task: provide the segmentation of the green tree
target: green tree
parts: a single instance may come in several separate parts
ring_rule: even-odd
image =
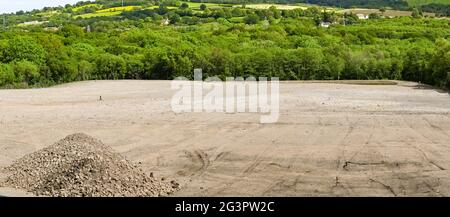
[[[201,4],[200,6],[200,10],[204,11],[207,7],[205,4]]]
[[[259,16],[254,13],[252,13],[248,14],[244,19],[244,22],[247,24],[255,24],[259,22],[260,18]]]
[[[269,6],[269,11],[271,11],[274,18],[277,19],[281,18],[281,13],[275,6],[271,6],[270,8]]]
[[[88,80],[92,78],[93,77],[92,74],[94,73],[95,69],[95,65],[92,63],[85,60],[81,60],[77,65],[77,80]]]
[[[7,62],[7,59],[5,57],[6,53],[5,53],[8,46],[8,40],[0,40],[0,63],[3,62]]]
[[[357,17],[358,16],[352,13],[346,13],[344,14],[345,24],[347,25],[351,25],[357,23],[359,18]]]
[[[0,63],[0,86],[12,85],[15,81],[15,77],[14,72],[12,68],[9,64],[4,64]]]
[[[225,13],[223,9],[217,9],[219,10],[214,10],[214,16],[213,14],[214,18],[218,19],[216,18],[224,18],[226,17]]]
[[[44,49],[41,45],[37,43],[30,37],[25,37],[19,36],[9,40],[8,44],[4,53],[5,53],[4,59],[8,62],[26,60],[34,63],[40,65],[44,63],[45,59],[46,53]]]
[[[231,13],[233,17],[239,17],[243,16],[243,13],[241,9],[237,7],[236,7],[232,9]]]
[[[444,39],[440,39],[436,41],[437,52],[432,61],[433,69],[433,74],[432,76],[434,80],[434,83],[441,87],[445,87],[450,88],[450,42]]]
[[[168,9],[166,5],[162,4],[160,4],[157,11],[159,13],[157,14],[163,15],[167,13],[168,13],[169,10]]]
[[[404,59],[404,65],[405,65],[402,76],[403,79],[415,81],[420,81],[424,83],[429,83],[434,80],[430,78],[432,74],[432,66],[431,57],[435,56],[435,50],[432,44],[427,41],[421,41],[409,46]]]
[[[78,38],[83,37],[84,33],[84,29],[76,25],[72,24],[67,24],[62,27],[60,31],[60,34],[66,38]]]
[[[178,8],[183,10],[189,8],[189,5],[185,2],[184,2],[179,6],[180,7]]]
[[[39,72],[39,67],[34,63],[27,60],[20,60],[12,63],[13,70],[15,75],[18,79],[19,80],[28,84],[32,84],[38,81],[40,75]]]
[[[369,15],[369,19],[380,19],[381,17],[379,13],[370,13]]]
[[[106,53],[99,56],[96,61],[97,71],[97,76],[95,76],[99,79],[120,79],[124,78],[125,74],[126,64],[122,57]]]
[[[421,11],[415,7],[414,7],[412,11],[411,17],[412,16],[414,18],[421,18],[423,16]]]
[[[142,59],[141,55],[135,55],[125,54],[121,57],[123,57],[126,63],[126,71],[125,78],[128,79],[140,79],[144,78],[145,70],[144,64],[141,59]]]
[[[181,19],[180,15],[179,15],[175,13],[171,13],[168,15],[168,19],[169,19],[171,24],[175,24],[181,21]]]
[[[316,79],[316,74],[320,71],[322,67],[323,55],[321,49],[311,48],[299,48],[296,52],[297,58],[298,58],[296,66],[297,70],[297,75],[299,79],[305,80]]]

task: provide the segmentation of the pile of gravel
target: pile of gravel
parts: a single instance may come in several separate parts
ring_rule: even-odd
[[[51,146],[28,155],[18,160],[8,167],[4,168],[8,175],[5,180],[0,183],[0,186],[10,187],[24,189],[37,195],[58,196],[155,196],[163,196],[171,194],[178,189],[178,184],[174,181],[168,182],[156,179],[146,174],[135,165],[113,151],[110,147],[105,145],[100,141],[84,134],[74,134],[68,136]]]

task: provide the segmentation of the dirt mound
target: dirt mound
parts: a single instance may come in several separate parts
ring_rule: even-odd
[[[5,172],[9,174],[4,181],[0,185],[24,189],[37,195],[60,196],[162,196],[170,194],[177,190],[178,185],[175,181],[167,182],[158,180],[146,174],[135,165],[113,151],[110,147],[105,145],[100,141],[84,134],[74,134],[68,136],[51,146],[28,155],[18,160],[8,167],[5,168]]]

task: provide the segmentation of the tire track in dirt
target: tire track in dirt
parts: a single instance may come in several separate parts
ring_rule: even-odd
[[[376,180],[371,178],[369,179],[372,183],[373,182],[377,183],[381,185],[387,190],[392,193],[393,196],[397,196],[397,194],[393,189],[392,187],[378,180]]]
[[[423,160],[432,165],[436,167],[437,169],[442,170],[447,170],[441,166],[437,164],[429,158],[426,152],[417,146],[407,141],[403,142],[410,147],[411,147],[415,150],[419,152],[423,158]]]
[[[345,135],[344,136],[338,144],[343,147],[342,148],[341,152],[338,156],[337,162],[336,164],[336,168],[338,172],[337,176],[338,174],[339,176],[339,171],[341,170],[342,166],[341,161],[343,161],[345,162],[345,155],[347,148],[348,144],[347,140],[353,132],[355,127],[354,128],[354,123],[351,123],[348,117],[348,115],[346,115],[346,123],[348,123]],[[360,118],[356,119],[359,120],[359,119]],[[356,122],[358,122],[357,120]],[[342,160],[343,158],[344,160]]]
[[[368,146],[372,144],[378,144],[382,146],[382,143],[377,142],[372,140],[376,137],[376,130],[384,128],[376,116],[371,118],[372,123],[368,125],[371,128],[368,131],[367,139],[358,146],[351,149],[356,151],[353,152],[349,158],[346,158],[347,143],[354,144],[356,143],[349,141],[345,142],[350,135],[353,131],[348,130],[346,135],[342,141],[344,148],[341,155],[344,160],[337,170],[335,185],[331,187],[331,192],[334,193],[337,187],[341,187],[346,190],[344,195],[350,195],[355,194],[355,190],[359,187],[357,182],[347,183],[340,179],[340,176],[344,176],[353,174],[355,175],[359,174],[359,176],[366,177],[367,175],[367,181],[372,182],[378,183],[382,188],[387,190],[391,195],[398,196],[394,189],[390,186],[378,180],[371,178],[374,174],[373,173],[378,171],[372,171],[371,169],[367,169],[361,170],[367,172],[363,174],[358,170],[354,170],[348,167],[355,165],[359,167],[364,167],[368,166],[370,167],[378,165],[388,167],[388,166],[384,160],[376,160],[376,157],[383,157],[383,155],[376,150],[382,148],[377,146],[373,147],[376,148],[371,155],[371,157],[362,161],[358,161],[354,159],[364,151],[366,151]],[[360,118],[356,120],[355,124],[359,122]],[[390,173],[394,170],[389,169]]]
[[[242,127],[242,125],[232,123],[216,129],[218,130],[213,135],[221,135],[226,137],[229,141],[216,146],[211,147],[209,154],[202,152],[206,155],[200,154],[202,156],[208,155],[208,162],[201,172],[195,175],[189,177],[195,177],[196,180],[207,178],[210,181],[214,180],[215,183],[219,183],[216,186],[207,188],[201,188],[198,195],[217,195],[219,191],[225,191],[234,183],[238,181],[241,177],[245,177],[246,173],[249,174],[263,161],[263,157],[257,162],[253,161],[247,168],[247,173],[244,168],[242,176],[228,175],[224,173],[219,173],[216,171],[212,172],[208,172],[209,168],[225,167],[226,169],[234,164],[226,159],[230,156],[236,156],[232,153],[243,147],[239,142],[240,136],[227,137],[226,135],[236,132],[236,127]],[[264,127],[254,123],[249,122],[240,130],[244,130],[247,134],[252,134],[259,130],[264,129]],[[192,147],[188,144],[183,147]],[[266,146],[267,149],[270,146]],[[205,177],[207,172],[207,177]]]
[[[318,137],[316,136],[312,136],[318,131],[322,131],[322,130],[324,126],[320,123],[322,122],[320,116],[318,116],[318,123],[320,124],[313,125],[314,127],[311,131],[306,137],[307,138],[313,138],[313,140],[312,141],[304,142],[307,143],[303,145],[307,145],[316,144]],[[300,155],[296,155],[292,158],[292,162],[290,162],[287,167],[294,168],[297,161],[300,157]],[[307,144],[310,143],[312,144]]]
[[[396,172],[393,176],[391,181],[393,185],[397,185],[398,190],[400,195],[423,195],[427,193],[433,194],[427,196],[443,196],[436,188],[440,187],[441,185],[439,178],[429,176],[420,172]]]
[[[348,195],[351,191],[351,187],[348,186],[340,180],[341,175],[342,171],[342,163],[340,162],[345,162],[345,154],[347,150],[347,145],[349,142],[347,141],[350,137],[354,131],[355,127],[354,124],[359,122],[359,117],[354,123],[350,121],[348,114],[346,114],[345,119],[345,123],[347,123],[347,127],[344,135],[341,140],[337,143],[338,147],[336,148],[340,149],[340,154],[337,155],[335,180],[334,185],[331,186],[330,191],[333,195],[339,188],[343,189]]]
[[[427,140],[433,144],[436,145],[440,145],[440,143],[435,141],[434,139],[429,137],[429,136],[426,135],[422,132],[418,130],[405,119],[403,115],[402,117],[401,115],[402,119],[408,128],[412,130],[417,135],[418,135]],[[430,126],[428,126],[431,128],[434,128]],[[423,119],[422,117],[421,119]]]
[[[270,165],[277,164],[273,159],[279,159],[275,157],[279,154],[278,150],[279,146],[277,143],[279,136],[272,138],[271,143],[261,144],[263,147],[258,148],[258,150],[263,150],[258,153],[252,156],[251,155],[252,160],[248,162],[244,162],[247,164],[238,172],[239,173],[228,177],[231,179],[225,181],[221,181],[222,183],[215,187],[210,189],[206,189],[201,193],[209,195],[222,195],[228,190],[235,184],[241,181],[254,174],[255,169],[260,167],[263,162],[266,166]],[[224,151],[224,147],[220,146],[221,151],[216,155],[215,160],[210,164],[214,164],[218,160],[224,159],[228,156],[234,154],[230,151]],[[248,133],[254,134],[258,131],[265,131],[268,129],[265,127],[271,127],[271,125],[264,125],[260,126],[254,125],[257,127],[250,129]],[[233,146],[227,148],[227,150],[239,150],[239,147],[243,147],[238,143],[233,143]],[[243,188],[242,192],[244,193],[248,190],[244,189]],[[266,170],[266,167],[260,169]],[[289,165],[285,167],[292,167]]]
[[[299,188],[310,188],[311,183],[325,182],[324,185],[327,185],[328,175],[319,178],[316,174],[310,174],[311,170],[300,170],[295,168],[297,160],[302,159],[308,164],[314,165],[318,164],[322,166],[324,165],[320,159],[316,159],[315,156],[321,156],[325,153],[335,153],[330,149],[339,149],[340,145],[341,144],[333,139],[329,141],[325,141],[322,135],[329,135],[330,137],[342,137],[341,131],[334,131],[335,124],[324,122],[324,118],[321,116],[317,116],[317,124],[311,125],[312,126],[317,126],[313,128],[305,138],[309,138],[299,146],[305,149],[311,148],[315,149],[319,146],[324,146],[327,150],[322,153],[316,153],[315,151],[303,153],[300,153],[291,158],[291,162],[286,166],[278,166],[280,169],[276,176],[272,172],[273,177],[271,181],[262,192],[262,195],[272,195],[274,192],[276,195],[283,194],[291,194],[295,195]],[[347,126],[347,133],[343,135],[344,138],[350,135],[354,128],[348,125],[342,124]],[[325,163],[325,170],[329,170],[329,166],[334,164],[332,160],[329,165]],[[348,189],[344,185],[340,185],[344,191],[348,192]],[[333,130],[333,136],[331,136],[329,130]],[[330,192],[332,192],[334,187],[332,185]],[[347,117],[347,123],[349,122]]]
[[[410,124],[408,122],[402,115],[401,117],[406,126],[413,132],[417,135],[432,143],[432,147],[430,148],[435,149],[433,146],[440,146],[440,144],[429,138]],[[408,145],[413,148],[417,151],[424,156],[424,158],[427,162],[440,169],[441,170],[445,170],[445,168],[437,163],[433,160],[430,159],[428,152],[430,152],[429,150],[425,151],[425,150],[416,146],[410,146],[413,144],[405,143]],[[431,154],[436,155],[436,151],[432,150],[431,149]],[[429,146],[424,146],[427,147],[431,147]],[[413,135],[415,134],[410,134]]]
[[[429,189],[429,191],[433,193],[433,195],[441,195],[433,186],[429,184],[427,180],[432,178],[432,177],[421,175],[414,175],[418,173],[421,174],[423,171],[423,169],[419,170],[419,172],[415,171],[397,171],[394,169],[390,169],[390,173],[392,173],[392,176],[383,178],[390,183],[389,184],[373,179],[376,182],[384,186],[388,190],[395,196],[404,195],[410,195],[419,194],[421,195],[427,192],[420,192],[419,186],[424,186]],[[438,171],[445,170],[444,168],[430,159],[428,152],[421,148],[415,145],[408,141],[403,141],[403,143],[417,152],[422,156],[422,161],[435,167]],[[404,117],[403,115],[399,115],[402,122],[414,133],[409,135],[418,135],[430,142],[434,145],[438,144],[428,138],[411,125]],[[409,136],[411,141],[415,139]]]
[[[370,143],[374,134],[376,127],[377,126],[373,123],[377,122],[378,123],[374,118],[371,118],[372,122],[369,134],[365,142],[361,144],[359,148],[357,148],[357,149],[351,157],[345,160],[343,164],[342,167],[345,171],[349,171],[348,170],[346,167],[350,164],[370,164],[373,162],[367,162],[363,163],[359,162],[355,162],[353,159],[365,149]],[[345,155],[344,154],[344,159],[345,159]]]
[[[208,156],[205,152],[201,150],[197,150],[189,151],[185,150],[184,153],[186,157],[190,160],[191,164],[187,167],[188,169],[183,171],[185,173],[190,173],[189,177],[190,176],[198,176],[202,174],[206,171],[210,164],[210,160]],[[193,164],[196,167],[192,167]],[[193,168],[189,169],[191,167]]]
[[[431,123],[426,117],[422,117],[422,118],[431,128],[436,130],[442,133],[447,138],[450,140],[450,134],[449,134],[443,129],[437,125]]]
[[[213,195],[220,195],[224,193],[224,191],[228,190],[232,185],[251,174],[254,170],[257,167],[264,161],[263,157],[267,157],[268,156],[264,156],[270,149],[274,154],[276,147],[273,143],[273,142],[269,145],[266,145],[266,146],[261,152],[257,154],[249,164],[242,170],[240,175],[235,176],[229,181],[224,183],[222,187],[218,187],[218,189],[212,189],[208,191],[209,193],[213,192]]]

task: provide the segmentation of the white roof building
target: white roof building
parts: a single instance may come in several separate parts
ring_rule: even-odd
[[[329,22],[321,22],[320,25],[322,27],[327,28],[332,24]]]
[[[34,20],[36,21],[31,21],[18,24],[20,26],[36,25],[40,25],[46,23],[48,23],[48,21],[40,21]]]
[[[368,15],[362,14],[356,14],[356,16],[360,19],[367,19],[370,17]]]
[[[162,20],[161,23],[162,27],[164,25],[169,25],[170,24],[170,20],[166,18]]]

